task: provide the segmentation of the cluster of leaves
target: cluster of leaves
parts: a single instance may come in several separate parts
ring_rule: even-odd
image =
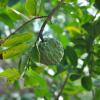
[[[52,17],[51,21],[52,23],[47,24],[49,29],[43,33],[44,37],[48,37],[51,36],[57,38],[62,44],[64,48],[64,56],[60,64],[49,66],[41,65],[39,62],[39,53],[38,49],[35,45],[36,40],[38,35],[36,30],[34,29],[38,29],[38,25],[39,25],[44,22],[43,20],[39,20],[33,21],[33,24],[29,24],[26,22],[30,22],[31,18],[38,16],[47,16],[52,10],[52,8],[56,6],[59,1],[59,0],[25,0],[0,0],[0,57],[2,60],[9,59],[19,60],[19,64],[12,69],[7,68],[9,69],[4,70],[4,72],[0,73],[0,77],[6,77],[10,85],[16,81],[16,79],[19,83],[20,78],[24,78],[24,86],[28,87],[32,87],[34,91],[35,97],[43,97],[49,100],[49,99],[53,98],[56,91],[60,91],[61,86],[65,76],[69,76],[66,84],[62,94],[61,94],[65,100],[69,99],[70,100],[71,96],[72,96],[79,99],[78,94],[83,92],[86,90],[90,91],[94,91],[95,89],[95,94],[94,98],[97,98],[100,89],[96,88],[100,85],[100,80],[98,79],[100,72],[100,18],[96,16],[99,15],[100,5],[100,1],[98,0],[89,0],[87,1],[87,5],[84,5],[84,0],[83,3],[79,3],[78,0],[65,0],[64,3],[57,13]],[[92,15],[89,11],[89,9],[93,9],[95,14]],[[54,76],[52,78],[52,73],[49,73],[50,69],[54,72]],[[9,31],[10,36],[7,36],[7,31]],[[19,27],[21,24],[24,26],[20,28]],[[23,23],[27,23],[29,25],[23,24]],[[15,32],[12,31],[15,30]],[[48,84],[46,82],[47,80]],[[75,84],[78,83],[78,85]],[[8,29],[5,28],[7,27]]]

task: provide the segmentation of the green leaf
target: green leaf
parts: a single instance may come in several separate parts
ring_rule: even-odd
[[[15,68],[11,68],[13,69],[10,68],[8,69],[7,69],[0,73],[0,77],[2,78],[6,77],[4,78],[7,78],[7,82],[8,84],[12,84],[16,79],[17,81],[20,76],[20,74],[19,74],[17,69]]]
[[[37,1],[35,0],[26,0],[26,4],[25,5],[27,12],[31,15],[36,15],[36,11]]]
[[[76,52],[75,52],[73,47],[67,46],[66,51],[65,49],[65,54],[66,56],[69,60],[71,64],[75,67],[77,66],[77,62],[78,58]]]
[[[89,91],[92,89],[92,82],[91,77],[87,76],[85,76],[81,79],[81,83],[84,88]]]
[[[82,76],[78,74],[73,74],[70,76],[70,80],[73,81],[74,81],[80,78]]]
[[[40,97],[38,96],[42,97],[46,96],[49,97],[49,94],[51,93],[49,93],[47,85],[45,79],[44,81],[44,77],[43,79],[39,74],[40,73],[37,73],[30,68],[29,71],[28,69],[26,73],[25,84],[29,86],[33,86],[37,88],[34,88],[34,92],[36,93],[36,96]]]
[[[33,38],[33,34],[31,33],[17,33],[19,34],[15,34],[11,36],[7,39],[6,39],[2,45],[3,46],[7,46],[5,47],[12,46],[25,42],[31,41]]]
[[[96,8],[100,10],[100,0],[95,0],[95,4],[94,4]]]
[[[79,85],[75,85],[70,83],[66,85],[64,91],[63,89],[63,93],[71,95],[75,95],[80,93],[83,92],[84,89]]]
[[[24,53],[28,48],[29,50],[30,45],[26,43],[25,43],[18,45],[6,50],[6,51],[3,52],[3,59],[6,59],[11,58],[15,56],[17,56],[22,53]]]

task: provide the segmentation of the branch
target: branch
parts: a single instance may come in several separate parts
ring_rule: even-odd
[[[68,80],[69,76],[68,73],[64,81],[62,87],[61,85],[61,89],[58,94],[55,98],[55,100],[58,100],[60,95],[61,95],[66,84]]]
[[[31,22],[33,20],[43,18],[48,17],[46,16],[38,16],[34,17],[24,23],[20,26],[13,32],[11,33],[12,34],[7,37],[8,38],[12,35],[14,34],[21,29],[27,24]]]
[[[57,5],[51,12],[46,19],[42,25],[41,29],[40,29],[37,39],[36,43],[39,39],[39,36],[43,42],[44,41],[43,36],[42,34],[45,27],[49,20],[51,20],[52,17],[61,6],[64,2],[64,0],[61,0]]]

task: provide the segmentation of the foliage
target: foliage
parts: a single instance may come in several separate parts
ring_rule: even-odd
[[[99,93],[100,89],[98,88],[100,85],[100,75],[99,77],[100,71],[100,1],[98,0],[40,0],[0,0],[0,57],[1,61],[14,61],[18,62],[14,64],[13,68],[2,68],[4,72],[0,72],[0,79],[4,78],[9,83],[4,85],[13,87],[13,91],[9,91],[9,94],[5,89],[6,96],[10,94],[11,97],[13,92],[18,91],[22,95],[21,98],[26,98],[21,93],[21,89],[27,89],[32,88],[32,98],[29,100],[36,100],[40,97],[46,100],[50,100],[54,99],[57,100],[61,96],[66,100],[72,100],[73,97],[76,100],[84,100],[80,95],[85,95],[82,93],[89,93],[92,91],[93,94],[90,96],[96,100],[99,100]],[[52,38],[56,38],[57,41],[60,41],[63,46],[64,54],[63,58],[59,55],[60,50],[58,44],[55,48],[52,43],[52,48],[45,51],[45,47],[43,44],[40,51],[40,45],[45,43],[45,38],[49,40]],[[55,62],[56,59],[59,63],[54,63],[49,65],[45,65],[48,61],[49,57],[51,62]],[[52,39],[48,46],[50,48],[50,43],[54,41]],[[41,63],[42,59],[46,63]],[[47,53],[49,55],[47,58]],[[52,54],[52,59],[50,58]],[[1,64],[0,67],[1,69]]]

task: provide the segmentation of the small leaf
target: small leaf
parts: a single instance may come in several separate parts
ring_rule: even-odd
[[[73,81],[74,81],[80,78],[82,76],[78,74],[73,74],[70,76],[70,80]]]
[[[87,76],[85,76],[81,79],[81,83],[84,88],[89,91],[92,89],[92,82],[91,77]]]

